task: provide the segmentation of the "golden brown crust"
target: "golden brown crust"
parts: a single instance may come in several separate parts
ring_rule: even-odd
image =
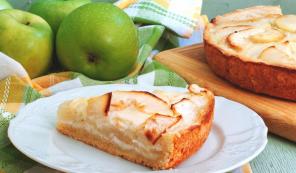
[[[67,124],[59,122],[57,124],[57,128],[60,132],[73,138],[93,146],[114,155],[122,157],[133,162],[141,164],[156,170],[161,169],[166,169],[173,168],[196,152],[198,150],[199,150],[207,138],[210,132],[213,119],[214,107],[214,97],[213,93],[207,90],[202,91],[206,96],[208,101],[206,105],[201,109],[200,115],[201,123],[198,125],[194,124],[186,129],[183,130],[178,133],[166,134],[156,142],[164,144],[165,149],[159,152],[159,157],[153,160],[145,158],[133,152],[121,149],[110,141],[106,141],[98,136],[91,133],[82,128],[77,128]]]
[[[296,70],[275,66],[269,65],[262,63],[248,62],[244,61],[238,57],[227,55],[223,53],[215,46],[208,42],[206,34],[205,37],[204,44],[206,55],[207,61],[213,71],[219,76],[226,79],[231,82],[243,88],[253,91],[257,93],[261,93],[276,97],[283,98],[296,101]]]
[[[204,143],[206,140],[211,130],[214,112],[214,99],[212,94],[211,96],[212,98],[208,104],[208,108],[203,112],[202,117],[201,125],[198,126],[194,125],[187,130],[183,133],[174,137],[174,149],[172,154],[170,158],[170,162],[165,166],[166,169],[169,168],[175,167],[183,161],[192,155],[201,148]]]
[[[168,129],[177,123],[182,119],[182,116],[180,115],[176,117],[168,116],[167,115],[155,114],[146,120],[144,127],[145,131],[145,135],[149,141],[151,141],[153,145],[156,143],[161,136],[162,134],[166,133],[167,128]],[[168,120],[166,124],[161,124],[161,126],[159,128],[155,128],[155,126],[159,126],[157,125],[161,123],[157,122],[162,120],[160,119],[166,119]]]

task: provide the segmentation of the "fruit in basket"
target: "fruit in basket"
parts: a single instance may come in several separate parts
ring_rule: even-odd
[[[0,0],[0,10],[6,9],[10,9],[13,7],[5,0]]]
[[[22,64],[32,78],[39,76],[47,70],[51,63],[52,51],[53,36],[52,31],[49,25],[45,20],[38,16],[27,12],[13,9],[0,10],[0,51],[4,53]]]
[[[81,6],[91,2],[91,0],[38,0],[40,1],[33,2],[30,7],[29,11],[40,16],[46,20],[52,28],[53,32],[56,33],[60,24],[65,17],[71,12],[75,9]]]
[[[70,70],[82,73],[93,79],[106,80],[113,80],[121,78],[127,75],[133,69],[138,53],[138,46],[137,31],[133,22],[126,13],[114,5],[107,3],[91,3],[78,8],[68,15],[62,22],[57,34],[56,47],[59,60],[63,66]]]

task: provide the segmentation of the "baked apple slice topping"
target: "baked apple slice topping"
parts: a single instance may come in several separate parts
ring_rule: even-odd
[[[215,34],[215,39],[222,44],[227,43],[227,39],[226,38],[229,34],[243,30],[254,28],[252,26],[248,25],[239,25],[237,26],[224,26],[216,30],[214,34]]]
[[[167,91],[154,91],[153,94],[155,94],[155,95],[163,100],[164,100],[170,105],[171,105],[183,99],[184,98],[186,98],[190,96],[188,93],[183,93],[172,91],[171,92]]]
[[[225,26],[221,28],[218,29],[216,33],[218,35],[222,37],[224,37],[230,34],[231,33],[237,32],[243,30],[250,29],[254,28],[252,26],[248,25],[240,25],[236,26]]]
[[[192,84],[188,86],[188,90],[193,93],[198,94],[202,92],[203,92],[207,91],[205,89],[200,87],[196,84]]]
[[[279,28],[289,32],[296,32],[296,15],[285,15],[280,17],[275,21],[275,25]]]
[[[258,34],[264,32],[264,29],[256,28],[250,28],[252,29],[247,29],[239,31],[237,31],[233,33],[229,34],[228,38],[227,36],[227,41],[230,46],[237,50],[243,50],[247,46],[249,39],[250,36]]]
[[[161,136],[163,134],[171,127],[177,123],[182,119],[182,116],[178,116],[174,117],[166,115],[156,114],[154,114],[154,115],[147,119],[144,125],[144,131],[145,135],[149,141],[151,141],[152,145],[153,143],[154,145]]]
[[[285,34],[282,32],[278,30],[271,28],[269,28],[264,31],[264,32],[253,35],[250,36],[250,40],[255,43],[265,43],[274,42],[278,42],[284,39],[285,38]]]
[[[128,107],[132,107],[141,112],[143,112],[149,114],[154,114],[156,113],[166,115],[173,115],[173,113],[168,104],[163,100],[151,93],[143,91],[114,91],[113,93],[112,91],[112,96],[109,111],[117,111],[125,109]]]
[[[98,112],[105,113],[107,109],[108,118],[110,118],[111,122],[118,127],[128,128],[132,127],[140,127],[144,129],[144,133],[148,140],[154,145],[160,137],[175,125],[182,119],[181,126],[188,126],[194,122],[194,126],[198,126],[198,105],[202,105],[203,102],[195,98],[202,98],[199,94],[205,91],[205,90],[196,85],[190,85],[188,89],[190,93],[171,92],[166,94],[161,92],[151,93],[143,91],[116,91],[104,95],[100,97],[89,100],[89,105],[92,109],[89,110],[92,112]],[[92,107],[97,104],[102,104],[96,109]]]
[[[172,109],[176,115],[181,115],[183,118],[184,124],[192,124],[192,122],[197,122],[197,120],[198,116],[195,114],[199,113],[197,111],[197,106],[192,100],[185,98],[180,101],[172,105]]]
[[[161,114],[170,116],[174,116],[169,104],[168,104],[163,100],[151,93],[144,91],[113,91],[112,95],[109,108],[107,113],[112,123],[119,127],[119,126],[127,128],[132,125],[136,127],[142,124],[151,116],[155,114]]]
[[[263,50],[261,54],[259,55],[259,59],[265,60],[273,63],[279,64],[283,63],[287,63],[292,62],[290,61],[294,59],[291,59],[291,58],[288,54],[283,51],[282,51],[275,46],[271,46]]]
[[[112,94],[113,93],[107,93],[101,96],[95,97],[94,97],[88,100],[88,104],[87,113],[89,115],[94,115],[99,114],[99,115],[103,114],[103,115],[107,116],[107,113],[109,110]]]

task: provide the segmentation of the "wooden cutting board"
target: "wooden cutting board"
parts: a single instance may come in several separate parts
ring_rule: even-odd
[[[213,91],[217,95],[239,102],[249,107],[257,112],[264,120],[268,127],[270,132],[281,136],[296,142],[296,102],[287,101],[263,95],[256,94],[237,87],[218,77],[212,72],[206,62],[204,52],[203,45],[194,45],[192,46],[168,50],[160,53],[156,55],[155,59],[177,73],[190,83],[196,83]]]

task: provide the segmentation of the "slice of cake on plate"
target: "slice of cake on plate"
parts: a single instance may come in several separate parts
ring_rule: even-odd
[[[64,134],[102,150],[117,156],[120,156],[126,159],[155,169],[166,169],[174,167],[193,154],[200,148],[207,138],[210,131],[213,118],[214,100],[214,96],[211,92],[196,85],[190,85],[187,92],[156,91],[152,92],[142,91],[115,91],[99,96],[88,98],[78,98],[73,100],[67,101],[60,105],[58,111],[57,130]]]

